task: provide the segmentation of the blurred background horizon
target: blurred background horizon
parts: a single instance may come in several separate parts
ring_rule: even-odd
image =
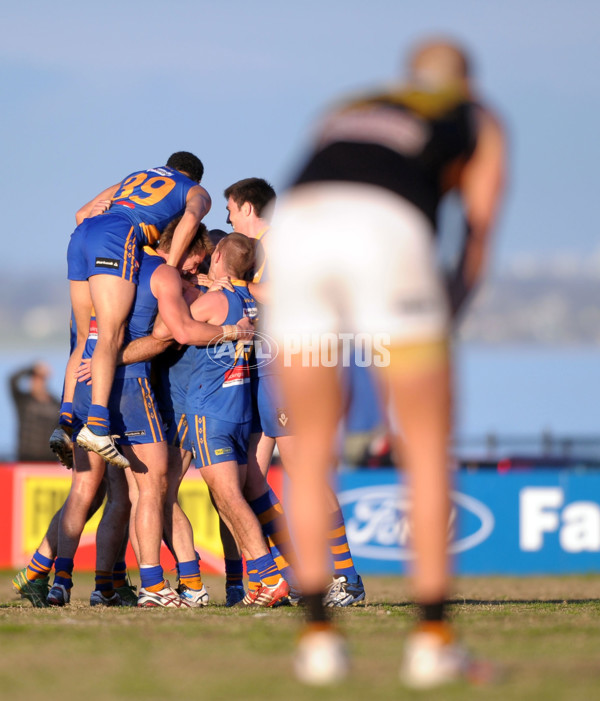
[[[101,7],[67,0],[49,5],[41,0],[26,0],[0,8],[4,36],[0,51],[0,72],[3,96],[2,135],[4,248],[0,324],[0,376],[6,380],[0,395],[0,457],[14,456],[15,417],[7,383],[9,373],[39,358],[52,366],[51,389],[59,395],[68,349],[68,288],[66,278],[66,250],[76,210],[98,192],[136,169],[162,165],[174,150],[191,150],[203,160],[206,170],[203,182],[214,202],[206,226],[228,230],[223,191],[230,183],[247,176],[265,177],[279,192],[285,185],[308,140],[314,120],[333,99],[399,79],[403,56],[423,36],[442,35],[461,41],[472,55],[482,98],[494,105],[505,121],[510,139],[510,172],[505,204],[495,236],[487,279],[457,334],[457,434],[468,437],[493,432],[500,434],[599,434],[600,254],[594,206],[600,150],[596,124],[600,101],[595,75],[600,64],[599,5],[592,0],[483,3],[473,0],[425,0],[417,5],[374,0],[366,5],[355,0],[288,3],[266,0],[250,5],[239,0],[216,3],[180,0],[166,6],[154,0],[106,1]]]

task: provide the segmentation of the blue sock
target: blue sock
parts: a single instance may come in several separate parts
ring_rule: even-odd
[[[257,566],[256,564],[257,560],[246,560],[246,567],[248,578],[248,591],[257,591],[260,587],[260,579]]]
[[[225,559],[226,586],[237,585],[243,585],[243,563],[242,559]]]
[[[279,580],[281,575],[270,552],[254,560],[255,565],[258,571],[258,575],[259,581],[269,586],[275,586]]]
[[[127,585],[127,566],[125,560],[116,562],[113,568],[113,583],[115,588],[118,588]]]
[[[47,577],[52,568],[55,560],[48,558],[36,551],[27,567],[27,578],[30,580],[38,579]]]
[[[73,585],[72,579],[73,566],[73,558],[63,558],[57,557],[54,564],[55,570],[54,584],[61,584],[69,591]]]
[[[297,588],[297,579],[289,560],[293,557],[291,540],[282,506],[273,490],[269,488],[267,492],[256,499],[252,500],[249,504],[260,523],[263,535],[266,540],[272,556],[281,574],[290,585]]]
[[[95,434],[101,436],[109,435],[110,429],[109,412],[108,408],[101,405],[92,404],[89,409],[87,423],[89,429]]]
[[[72,426],[73,413],[72,402],[63,402],[60,408],[59,426],[71,428]]]
[[[328,544],[333,559],[334,571],[334,576],[341,575],[345,575],[350,580],[355,580],[358,576],[354,565],[347,538],[344,519],[340,508],[332,516],[332,529],[328,535]]]
[[[164,582],[164,575],[162,565],[157,565],[155,566],[141,566],[140,571],[141,587],[145,589],[149,589],[152,587],[156,587]]]

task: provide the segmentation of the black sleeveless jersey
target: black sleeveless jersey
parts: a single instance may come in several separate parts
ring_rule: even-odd
[[[382,187],[395,193],[412,203],[424,213],[435,228],[438,205],[443,193],[443,177],[450,165],[470,156],[475,146],[476,134],[474,115],[475,105],[456,91],[429,93],[412,90],[406,90],[381,94],[350,102],[329,114],[322,124],[313,153],[295,180],[296,185],[329,181],[363,183]]]

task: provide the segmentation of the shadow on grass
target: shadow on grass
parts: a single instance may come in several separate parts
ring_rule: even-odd
[[[447,601],[448,605],[484,606],[491,606],[539,604],[560,605],[566,604],[575,605],[600,604],[600,599],[596,598],[592,599],[530,599],[532,598],[495,600],[489,599],[459,599],[455,598]],[[406,601],[408,602],[387,602],[367,603],[365,607],[374,609],[381,608],[409,608],[418,605],[414,602]]]

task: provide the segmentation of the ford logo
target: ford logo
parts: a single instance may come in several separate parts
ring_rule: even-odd
[[[347,507],[345,511],[346,530],[353,555],[378,560],[408,560],[413,558],[410,543],[410,522],[409,518],[410,494],[407,487],[392,484],[358,488],[342,492],[338,496],[340,504]],[[449,552],[455,554],[474,548],[488,538],[494,527],[494,516],[486,505],[468,495],[452,491],[451,496],[452,504],[448,528]],[[460,523],[460,529],[457,534],[457,528]]]

